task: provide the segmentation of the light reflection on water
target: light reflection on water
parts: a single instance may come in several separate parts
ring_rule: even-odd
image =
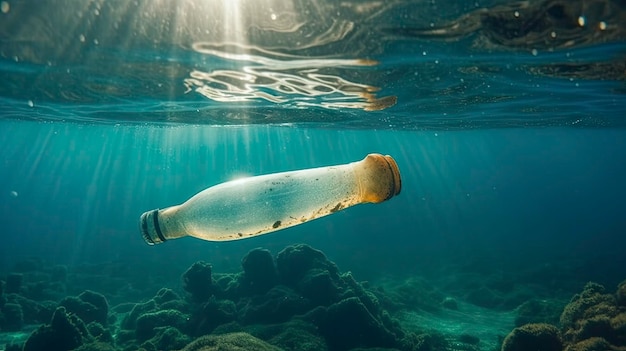
[[[608,0],[548,0],[526,1],[485,0],[480,2],[395,0],[391,1],[311,1],[307,0],[236,2],[228,0],[149,1],[9,0],[0,13],[0,118],[19,119],[157,123],[161,122],[213,124],[252,123],[324,123],[349,128],[448,129],[567,125],[613,127],[625,125],[626,101],[624,54],[626,43],[626,4]]]
[[[381,110],[394,105],[396,100],[394,96],[377,98],[375,93],[379,88],[361,83],[349,81],[338,75],[324,73],[327,68],[370,66],[377,65],[376,61],[359,59],[338,59],[310,58],[276,59],[259,55],[230,53],[222,50],[224,46],[208,43],[193,44],[194,50],[201,53],[240,63],[237,69],[212,69],[208,71],[194,69],[184,81],[188,91],[192,90],[214,101],[233,103],[260,100],[301,108],[317,106],[332,109],[346,108],[370,110]],[[266,55],[280,56],[280,53],[272,53],[265,51]]]

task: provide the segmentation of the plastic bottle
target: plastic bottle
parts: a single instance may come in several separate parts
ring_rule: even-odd
[[[344,209],[357,204],[383,202],[400,193],[401,187],[401,180],[398,166],[392,157],[379,154],[369,154],[363,160],[347,164],[255,176],[226,182],[207,188],[180,205],[148,211],[141,215],[140,226],[143,237],[148,244],[152,245],[173,239],[188,236],[210,241],[228,241],[254,237],[297,225]]]

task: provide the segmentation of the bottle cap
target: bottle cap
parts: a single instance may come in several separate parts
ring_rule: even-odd
[[[140,227],[142,235],[144,239],[149,245],[153,245],[161,243],[166,240],[162,233],[159,223],[158,216],[159,211],[160,210],[156,209],[143,213],[140,218]]]

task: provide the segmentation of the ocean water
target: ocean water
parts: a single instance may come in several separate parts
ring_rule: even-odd
[[[77,1],[24,1],[0,1],[0,282],[0,350],[96,350],[212,350],[209,346],[187,345],[201,336],[245,332],[283,350],[338,350],[386,348],[400,350],[499,350],[506,334],[528,322],[546,322],[558,328],[564,350],[594,335],[614,346],[625,346],[626,286],[613,295],[626,277],[626,64],[626,5],[621,1],[357,1]],[[179,204],[205,188],[234,178],[354,162],[373,152],[392,155],[401,170],[401,194],[383,203],[358,205],[311,222],[258,237],[230,242],[212,242],[186,237],[149,247],[140,234],[139,217],[145,211]],[[306,274],[313,279],[290,283],[280,274],[268,293],[246,283],[252,273],[242,273],[242,259],[256,248],[268,249],[275,260],[295,247],[314,256],[318,249],[335,266],[323,260]],[[584,290],[609,294],[615,306],[602,332],[580,336],[562,315],[567,303],[591,281],[604,287]],[[198,260],[212,264],[213,297],[198,301],[181,277]],[[88,311],[102,310],[86,290],[107,301],[103,319],[92,318]],[[53,316],[73,321],[70,330],[55,326]],[[163,303],[163,287],[177,297]],[[241,339],[245,349],[265,347]],[[330,290],[332,299],[316,302]],[[156,304],[140,312],[147,300]],[[88,332],[74,326],[88,324]]]

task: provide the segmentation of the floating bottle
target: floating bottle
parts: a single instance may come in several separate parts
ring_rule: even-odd
[[[255,176],[226,182],[205,189],[182,204],[162,209],[156,209],[143,213],[140,218],[140,226],[143,237],[148,244],[152,245],[173,239],[188,236],[210,241],[228,241],[254,237],[290,227],[337,212],[351,206],[363,203],[379,203],[398,195],[401,189],[401,178],[397,164],[391,156],[378,154],[369,154],[363,160],[346,164]]]

